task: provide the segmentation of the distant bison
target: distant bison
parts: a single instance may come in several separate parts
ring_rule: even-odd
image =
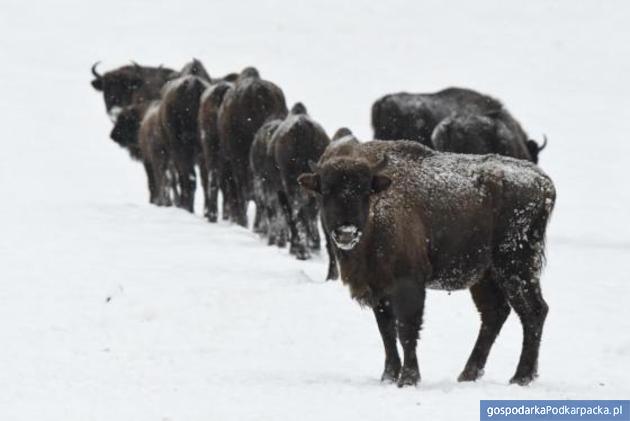
[[[296,103],[292,108],[290,113],[278,126],[273,135],[273,158],[279,172],[280,180],[279,191],[281,204],[285,212],[291,235],[290,252],[300,259],[306,259],[310,257],[309,249],[320,250],[320,239],[318,225],[318,206],[315,196],[301,189],[297,180],[300,175],[309,170],[309,163],[318,160],[330,142],[325,130],[307,114],[306,107],[301,103]]]
[[[206,173],[201,176],[206,178],[207,201],[204,210],[204,216],[211,222],[216,222],[218,218],[218,193],[221,189],[223,193],[223,219],[228,218],[227,195],[227,181],[223,171],[228,164],[225,159],[225,154],[222,149],[218,131],[218,116],[220,107],[227,91],[233,88],[233,84],[226,81],[222,81],[206,88],[200,100],[198,120],[199,130],[199,140],[201,144]]]
[[[204,176],[202,180],[205,184],[207,171],[202,157],[198,121],[200,99],[202,94],[208,86],[208,82],[199,77],[187,75],[171,80],[164,86],[158,112],[162,131],[173,163],[174,175],[177,181],[179,199],[176,205],[193,213],[194,208],[194,196],[196,188],[196,174],[195,169],[196,165],[200,165],[200,171]]]
[[[253,197],[256,207],[261,219],[258,227],[254,227],[256,232],[267,236],[269,245],[276,245],[280,247],[285,247],[289,234],[289,224],[281,200],[283,190],[280,171],[275,159],[274,135],[283,120],[279,119],[274,119],[265,123],[257,132],[250,150],[250,166],[252,174],[253,192]]]
[[[491,347],[512,307],[521,319],[524,335],[520,360],[511,382],[526,385],[536,377],[540,341],[548,307],[542,297],[539,279],[543,264],[545,232],[555,201],[555,190],[552,181],[537,167],[529,162],[495,155],[467,155],[436,152],[417,143],[406,141],[386,142],[374,141],[355,146],[351,154],[330,158],[319,163],[315,172],[301,175],[299,181],[303,187],[317,194],[322,206],[322,220],[327,231],[331,233],[343,280],[356,300],[373,308],[385,348],[385,367],[382,380],[397,381],[399,386],[416,384],[420,378],[416,354],[416,343],[422,322],[426,288],[445,290],[469,289],[483,321],[478,338],[459,380],[472,382],[481,376]],[[397,335],[404,350],[404,360],[402,367],[396,344]]]
[[[162,87],[159,100],[137,103],[121,108],[110,136],[118,143],[128,149],[134,158],[142,161],[147,171],[151,195],[151,202],[160,205],[176,205],[192,212],[194,207],[194,195],[196,187],[196,176],[195,167],[198,166],[204,192],[204,214],[210,219],[212,204],[209,171],[206,157],[213,165],[219,158],[219,152],[207,146],[208,137],[202,138],[202,128],[213,130],[215,144],[219,144],[216,138],[216,108],[209,116],[205,116],[201,108],[202,94],[216,87],[216,93],[220,92],[226,82],[221,79],[215,79],[218,85],[212,85],[207,81],[211,79],[199,60],[193,60]],[[211,94],[206,97],[215,99]]]
[[[167,81],[178,74],[174,70],[160,66],[156,67],[141,66],[135,63],[118,68],[101,75],[96,71],[97,63],[92,66],[92,73],[95,78],[91,83],[94,89],[103,93],[107,113],[114,121],[122,109],[122,108],[130,105],[152,101],[160,98],[160,93],[163,86]]]
[[[539,152],[543,149],[533,140],[529,140],[526,133],[519,124],[498,100],[471,90],[459,88],[449,88],[435,93],[423,94],[400,93],[387,95],[376,101],[372,107],[372,122],[375,138],[382,140],[413,140],[438,150],[473,154],[496,153],[537,162]]]
[[[218,117],[218,130],[221,143],[221,149],[225,154],[225,158],[228,164],[225,170],[226,175],[229,205],[231,218],[237,223],[243,226],[247,226],[247,202],[253,198],[252,183],[249,165],[249,152],[256,133],[261,126],[266,122],[273,119],[284,118],[288,112],[283,92],[279,87],[268,81],[261,79],[257,70],[251,66],[242,71],[235,84],[234,89],[229,90],[223,99]],[[260,223],[260,212],[256,219]]]
[[[434,148],[439,151],[474,154],[485,154],[494,153],[506,156],[538,162],[538,154],[546,146],[546,140],[540,148],[535,141],[527,139],[527,135],[516,121],[504,110],[485,115],[471,114],[459,114],[446,118],[439,123],[432,134],[432,143]]]

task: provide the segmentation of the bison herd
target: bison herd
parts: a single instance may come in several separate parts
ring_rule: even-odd
[[[252,67],[218,78],[212,78],[196,58],[178,71],[162,67],[147,67],[133,63],[100,75],[94,64],[92,86],[103,94],[106,110],[114,124],[110,137],[145,166],[150,202],[159,206],[177,206],[193,212],[198,173],[203,188],[205,217],[211,222],[219,220],[218,193],[223,193],[222,217],[246,227],[248,202],[256,203],[254,231],[267,238],[268,244],[288,248],[299,259],[307,259],[321,247],[320,220],[329,259],[327,279],[341,278],[355,300],[373,309],[385,349],[385,366],[382,379],[402,386],[415,384],[421,379],[415,350],[422,322],[426,289],[452,290],[469,289],[482,320],[479,335],[459,380],[472,382],[481,376],[490,350],[512,308],[519,315],[523,330],[522,354],[511,382],[526,386],[536,377],[539,348],[548,307],[541,295],[540,276],[544,260],[545,231],[555,203],[555,188],[549,177],[537,166],[540,151],[546,146],[530,139],[518,122],[498,100],[471,90],[452,88],[429,94],[400,93],[383,96],[371,106],[375,141],[361,142],[346,128],[341,128],[330,138],[299,101],[288,109],[282,90]],[[403,350],[402,363],[396,343],[398,338]]]

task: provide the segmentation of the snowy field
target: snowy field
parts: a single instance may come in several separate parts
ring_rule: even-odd
[[[118,421],[129,420],[478,420],[479,399],[628,399],[630,395],[630,178],[627,165],[630,154],[630,3],[621,1],[460,2],[341,2],[219,1],[194,3],[151,1],[0,1],[0,197],[0,420]],[[265,244],[251,232],[225,223],[210,225],[198,215],[148,205],[143,169],[107,138],[111,128],[101,97],[89,86],[91,63],[103,59],[102,69],[117,67],[133,59],[143,64],[164,64],[178,68],[192,57],[199,57],[214,76],[253,65],[283,88],[289,102],[302,101],[330,133],[345,124],[364,140],[370,139],[369,112],[372,101],[384,93],[401,90],[432,91],[454,84],[500,97],[534,138],[550,137],[540,163],[556,182],[559,201],[549,229],[548,264],[541,281],[550,309],[541,347],[540,378],[529,387],[508,386],[519,356],[522,328],[512,313],[490,356],[485,376],[474,384],[455,382],[473,345],[479,322],[468,293],[429,293],[419,351],[422,382],[417,388],[400,389],[379,383],[383,360],[381,341],[371,312],[358,307],[340,283],[324,283],[325,255],[304,264]]]

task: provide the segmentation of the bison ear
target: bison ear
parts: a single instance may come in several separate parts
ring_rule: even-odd
[[[102,79],[98,78],[91,81],[91,85],[94,86],[92,87],[98,91],[102,91],[103,89],[102,83]]]
[[[380,174],[377,174],[373,176],[372,181],[372,191],[375,193],[379,193],[385,190],[389,187],[391,183],[391,179],[388,176]]]
[[[317,193],[321,193],[320,176],[315,173],[303,173],[298,178],[298,183],[305,189]]]

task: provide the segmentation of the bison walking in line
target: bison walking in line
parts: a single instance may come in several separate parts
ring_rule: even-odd
[[[252,171],[255,200],[258,208],[262,209],[261,232],[268,235],[269,244],[276,244],[281,247],[285,244],[287,230],[290,234],[290,252],[300,259],[310,258],[310,250],[319,250],[321,246],[318,227],[318,206],[314,196],[301,189],[297,181],[298,176],[309,169],[309,164],[318,160],[330,142],[325,130],[308,115],[305,106],[299,102],[294,105],[286,118],[268,121],[258,130],[250,151],[250,164]]]
[[[311,257],[309,250],[319,250],[321,246],[318,225],[318,206],[315,196],[301,189],[297,180],[301,174],[308,171],[310,162],[317,162],[330,142],[324,129],[307,114],[306,107],[301,103],[296,103],[292,108],[290,113],[278,126],[273,135],[273,160],[277,166],[280,178],[280,201],[288,222],[291,238],[289,251],[301,260]]]
[[[385,348],[385,367],[382,380],[396,381],[400,387],[417,383],[420,377],[416,355],[416,344],[422,323],[426,288],[445,290],[469,289],[481,317],[481,326],[477,340],[459,380],[472,382],[481,376],[491,347],[512,307],[518,315],[523,327],[523,340],[520,360],[511,382],[525,386],[535,378],[542,331],[548,308],[541,294],[540,275],[544,258],[545,230],[555,202],[555,190],[552,181],[535,165],[525,161],[494,155],[468,155],[436,152],[416,142],[402,141],[387,142],[374,141],[354,146],[350,154],[328,156],[318,164],[315,172],[302,174],[298,180],[303,187],[317,194],[321,203],[322,221],[333,240],[343,282],[348,285],[353,298],[373,309]],[[397,336],[404,350],[402,366],[396,344]]]
[[[177,182],[178,198],[176,205],[193,213],[194,208],[194,196],[196,188],[196,165],[199,165],[204,192],[207,196],[206,176],[207,172],[205,162],[202,158],[198,121],[200,98],[209,83],[197,76],[186,75],[175,79],[167,83],[164,87],[159,107],[157,111],[162,133],[166,142],[169,156],[173,164],[174,176]]]
[[[243,226],[247,226],[247,204],[253,197],[251,174],[249,167],[249,153],[255,135],[259,128],[266,122],[273,119],[284,118],[288,112],[283,92],[278,86],[268,81],[261,79],[257,70],[251,66],[242,71],[235,84],[234,89],[229,90],[223,99],[218,117],[218,130],[221,143],[221,149],[225,154],[225,158],[228,163],[225,173],[227,182],[228,198],[231,218],[237,223]],[[258,213],[255,226],[260,223],[260,213]]]
[[[374,130],[374,138],[382,140],[397,140],[402,139],[418,141],[426,146],[442,151],[477,154],[495,153],[538,162],[538,155],[545,145],[539,147],[536,141],[530,139],[517,121],[498,100],[468,89],[458,88],[448,88],[435,93],[423,94],[400,93],[386,95],[375,102],[372,107],[372,123]]]
[[[283,120],[279,119],[274,119],[265,123],[256,133],[250,152],[250,166],[252,174],[253,190],[253,196],[257,211],[260,210],[261,220],[259,225],[255,231],[268,237],[268,245],[276,245],[280,247],[285,247],[289,234],[289,227],[286,215],[281,204],[281,195],[282,187],[280,171],[275,160],[274,133]]]
[[[218,116],[220,107],[227,91],[233,88],[233,84],[226,81],[221,81],[208,87],[200,99],[198,122],[199,128],[199,139],[205,165],[206,173],[201,175],[202,179],[206,177],[206,204],[204,208],[204,216],[211,222],[216,222],[218,218],[218,193],[220,189],[223,194],[223,220],[229,217],[227,202],[227,181],[224,174],[228,164],[225,159],[225,154],[222,149],[218,131]]]

